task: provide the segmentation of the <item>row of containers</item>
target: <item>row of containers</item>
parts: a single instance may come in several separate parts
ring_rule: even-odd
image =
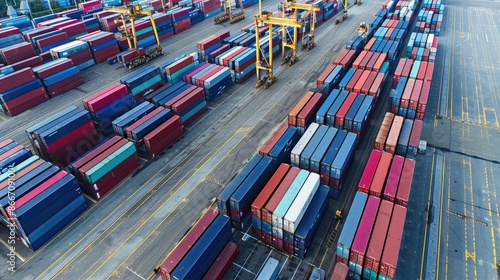
[[[2,169],[0,176],[0,223],[11,233],[9,239],[17,238],[32,250],[36,250],[53,237],[87,208],[82,191],[75,177],[67,172],[31,153],[31,151],[9,139],[0,143],[0,165]]]
[[[235,243],[231,242],[232,234],[231,224],[230,220],[227,216],[219,214],[215,209],[208,209],[168,254],[166,258],[157,269],[157,279],[203,279],[209,280],[222,278],[238,255],[239,251],[238,247]]]
[[[358,185],[358,189],[339,237],[336,252],[336,264],[332,279],[378,279],[394,279],[397,274],[397,265],[409,203],[419,141],[423,125],[422,121],[432,76],[432,70],[427,79],[414,79],[405,77],[401,72],[412,72],[402,70],[410,60],[409,70],[415,65],[415,61],[403,58],[399,62],[395,70],[395,84],[400,88],[395,91],[405,90],[407,83],[418,84],[419,89],[425,84],[425,91],[419,90],[426,95],[424,104],[417,102],[419,98],[412,98],[415,87],[404,94],[405,105],[397,104],[406,109],[412,101],[417,104],[412,109],[417,111],[417,116],[409,114],[410,110],[404,111],[400,109],[394,111],[394,88],[390,94],[391,112],[387,112],[380,128],[372,151],[366,164]],[[421,4],[426,12],[442,12],[444,8],[437,0],[426,0]],[[423,109],[418,113],[419,105],[423,105]],[[434,46],[433,57],[437,54]],[[412,35],[409,40],[411,41],[416,37]],[[428,29],[437,28],[437,24]],[[399,86],[404,80],[405,86]],[[423,14],[421,9],[418,15]],[[432,31],[428,34],[437,34]]]

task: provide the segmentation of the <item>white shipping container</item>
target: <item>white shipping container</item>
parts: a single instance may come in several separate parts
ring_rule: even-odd
[[[434,34],[429,34],[427,40],[426,44],[426,48],[430,49],[431,47],[432,49],[432,45],[434,40]]]
[[[245,47],[238,46],[236,47],[234,47],[227,52],[227,53],[220,57],[218,63],[219,65],[223,65],[223,59],[229,56],[239,50]]]
[[[314,196],[315,195],[320,184],[320,176],[316,173],[310,173],[307,179],[296,198],[290,207],[285,216],[283,222],[283,229],[291,233],[294,233]]]
[[[291,153],[291,164],[296,166],[300,166],[300,156],[302,152],[320,125],[317,123],[313,122],[304,133],[292,150]]]

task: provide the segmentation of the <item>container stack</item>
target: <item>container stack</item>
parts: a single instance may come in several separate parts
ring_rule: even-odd
[[[180,116],[183,126],[187,126],[208,110],[207,104],[205,100],[204,89],[193,85],[186,89],[181,91],[171,93],[172,98],[165,102],[163,106],[171,110],[176,115]]]
[[[208,18],[216,15],[220,13],[221,11],[221,2],[217,0],[201,0],[203,1],[198,1],[194,3],[196,8],[200,9],[203,13],[205,18]]]
[[[33,148],[40,157],[62,168],[66,166],[99,143],[99,137],[89,113],[85,110],[73,106],[27,129],[26,132]]]
[[[146,49],[156,44],[156,40],[151,21],[149,19],[147,20],[136,20],[135,23],[135,32],[137,39],[137,47],[142,48]],[[128,31],[128,34],[133,34],[132,30],[132,26],[129,24],[127,27]],[[133,41],[133,38],[129,38],[132,39]]]
[[[291,151],[291,165],[303,168],[321,175],[321,183],[330,187],[330,194],[332,198],[337,199],[343,185],[343,180],[346,175],[352,161],[354,157],[356,144],[356,134],[342,130],[315,123],[312,123]]]
[[[306,129],[315,119],[315,115],[317,111],[320,107],[324,98],[323,94],[316,92],[308,91],[297,103],[291,110],[288,116],[288,125],[297,127],[301,136]]]
[[[344,49],[335,59],[332,64],[335,65],[340,65],[346,70],[350,68],[351,68],[352,64],[357,57],[356,55],[356,51],[354,50]]]
[[[102,7],[101,1],[99,0],[93,0],[82,3],[79,3],[78,5],[79,9],[83,11],[84,13],[88,13],[88,12]]]
[[[32,155],[31,151],[22,146],[10,139],[6,139],[0,143],[0,174],[5,174],[1,176],[5,178],[5,175],[9,170],[12,166],[16,166],[20,164],[24,161],[31,157]]]
[[[194,225],[186,234],[168,255],[166,260],[160,265],[159,272],[161,279],[166,280],[174,278],[177,279],[220,279],[213,275],[225,274],[231,263],[228,259],[234,259],[235,250],[237,255],[237,246],[231,242],[231,226],[230,219],[226,216],[218,214],[215,210],[209,209]]]
[[[90,47],[91,52],[92,56],[96,63],[104,62],[108,58],[113,56],[119,53],[119,49],[117,44],[113,33],[102,31],[97,31],[97,32],[75,38],[80,41],[87,42]]]
[[[47,100],[48,98],[46,91],[41,82],[36,77],[31,68],[25,68],[18,71],[0,77],[0,100],[2,111],[11,116],[14,116],[31,108]]]
[[[154,20],[157,30],[160,41],[164,40],[174,35],[174,32],[171,15],[162,13],[154,13],[153,16]]]
[[[65,58],[60,58],[37,67],[33,68],[33,72],[35,72],[36,76],[41,80],[50,97],[56,96],[64,93],[84,83],[80,73],[78,67],[76,67],[71,59]]]
[[[290,164],[290,150],[295,146],[299,139],[299,134],[297,128],[293,127],[288,127],[286,123],[285,123],[279,127],[264,144],[259,151],[259,154],[263,156],[268,156],[272,158],[276,167],[283,163]]]
[[[69,164],[68,168],[73,175],[77,178],[83,188],[84,192],[96,200],[100,199],[103,195],[109,191],[139,167],[139,159],[135,145],[131,142],[118,136],[114,137],[101,143],[74,161]]]
[[[212,64],[206,63],[190,73],[187,73],[185,80],[196,86],[203,87],[205,91],[205,98],[208,100],[212,100],[226,91],[226,90],[231,84],[232,80],[231,75],[231,71],[228,67]]]
[[[63,31],[67,34],[69,41],[73,41],[76,37],[84,35],[88,33],[86,26],[84,22],[74,22],[76,23],[69,24],[62,27],[57,28],[58,30],[62,30]]]
[[[115,133],[120,136],[124,138],[126,137],[125,129],[136,121],[154,110],[156,107],[152,104],[146,101],[144,101],[132,109],[120,116],[116,118],[112,121],[112,127]]]
[[[244,49],[240,52],[237,52],[230,54],[227,56],[219,55],[222,57],[219,59],[231,69],[234,82],[239,84],[242,83],[252,76],[253,76],[255,72],[256,50],[252,48],[246,47],[240,47]],[[226,53],[230,51],[229,49]],[[231,55],[234,54],[234,56]]]
[[[191,25],[202,22],[205,18],[203,12],[199,9],[194,9],[189,12],[189,16]]]
[[[55,29],[57,29],[57,27],[61,27],[66,25],[64,24],[69,24],[77,22],[77,20],[70,19],[69,17],[57,17],[52,19],[51,19],[37,23],[36,27],[44,27],[51,26]]]
[[[197,54],[195,54],[196,57],[190,55],[182,58],[166,66],[161,69],[166,78],[167,82],[174,84],[182,80],[182,75],[188,72],[198,65]]]
[[[6,27],[4,28],[0,28],[0,49],[23,42],[23,38],[20,29],[16,27]]]
[[[13,18],[9,18],[0,20],[0,28],[12,27],[16,27],[20,29],[21,32],[33,29],[33,27],[30,19],[28,16],[22,15],[24,16],[18,16]]]
[[[391,112],[412,119],[418,119],[423,120],[427,101],[429,96],[433,70],[434,68],[434,64],[425,62],[415,61],[411,69],[417,69],[411,71],[408,78],[403,76],[405,72],[395,72],[395,76],[398,75],[399,79],[395,89],[392,90],[389,102],[391,105]],[[419,73],[414,75],[413,73]]]
[[[159,68],[152,66],[147,66],[125,77],[120,80],[121,83],[126,85],[130,94],[133,96],[136,101],[142,100],[146,92],[150,90],[156,90],[162,86],[162,80]]]
[[[230,36],[230,31],[225,31],[209,37],[197,43],[197,52],[203,61],[211,63],[215,63],[214,58],[225,51],[229,50],[230,46],[229,44],[223,44],[224,39]]]
[[[87,33],[91,33],[96,31],[100,31],[100,27],[99,22],[96,18],[91,18],[83,20],[82,21],[85,25],[87,32]]]
[[[169,13],[171,14],[175,34],[178,34],[191,28],[191,23],[189,15],[189,8],[182,8]]]
[[[69,224],[87,208],[83,194],[77,182],[73,176],[53,165],[40,159],[36,156],[32,156],[10,168],[8,173],[0,175],[0,185],[2,190],[0,194],[1,212],[2,223],[15,231],[17,236],[26,246],[35,251],[41,247]],[[12,175],[15,179],[16,190],[15,201],[15,210],[8,206],[11,198],[6,194],[11,181]]]
[[[120,15],[115,13],[104,12],[101,12],[94,14],[94,18],[97,18],[99,22],[101,29],[101,30],[106,31],[113,33],[117,32],[118,28],[122,26],[122,24],[118,22],[115,22],[115,20],[120,18]]]
[[[35,52],[33,45],[27,42],[24,42],[16,44],[0,49],[0,63],[4,64],[9,65],[31,58],[37,55]]]
[[[56,13],[54,14],[58,17],[60,17],[64,16],[68,17],[72,19],[81,19],[82,14],[83,16],[83,11],[75,8],[76,9],[72,9]]]
[[[323,9],[324,9],[323,17],[323,21],[325,21],[331,19],[337,12],[339,8],[338,2],[336,1],[330,1],[332,2],[328,2],[324,3]]]
[[[104,136],[109,135],[114,132],[112,125],[113,120],[135,107],[136,103],[132,96],[128,93],[128,89],[124,84],[116,83],[96,93],[82,101],[85,109],[89,111],[99,132]]]
[[[287,164],[281,164],[277,170],[251,205],[252,219],[252,234],[257,238],[276,249],[296,256],[300,258],[304,258],[322,218],[328,207],[329,191],[326,186],[320,186],[319,179],[319,175],[293,167]]]
[[[231,223],[234,229],[241,230],[250,220],[250,206],[274,172],[276,167],[274,166],[272,158],[266,156],[254,155],[251,159],[226,187],[217,198],[218,209],[220,213],[231,217]]]
[[[95,64],[90,48],[88,43],[83,41],[75,41],[53,48],[50,51],[54,60],[62,58],[67,58],[72,60],[74,64],[80,71],[91,66]]]
[[[55,30],[51,31],[45,32],[41,34],[37,34],[36,36],[31,36],[31,40],[34,45],[39,53],[44,53],[49,51],[53,48],[58,46],[63,45],[69,42],[69,39],[67,33],[61,30]]]

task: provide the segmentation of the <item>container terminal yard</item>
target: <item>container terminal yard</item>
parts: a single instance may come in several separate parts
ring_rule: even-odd
[[[221,193],[276,130],[306,92],[316,86],[316,81],[321,74],[343,50],[362,22],[369,22],[386,1],[366,1],[360,6],[349,5],[348,18],[341,24],[335,25],[334,20],[342,17],[342,11],[319,26],[315,35],[316,47],[309,51],[298,51],[299,61],[290,67],[275,65],[276,82],[266,90],[255,88],[255,75],[243,84],[233,83],[220,97],[208,103],[208,111],[185,128],[185,132],[176,142],[97,201],[86,195],[87,209],[35,252],[16,240],[16,272],[10,272],[6,264],[9,259],[8,230],[0,229],[2,266],[1,279],[104,279],[159,279],[158,269],[169,254],[205,211],[211,207]],[[446,6],[439,36],[439,43],[421,137],[428,142],[426,154],[417,154],[411,192],[397,265],[395,279],[498,279],[497,249],[499,213],[495,187],[495,173],[499,156],[494,144],[499,128],[496,113],[497,103],[494,91],[500,87],[494,78],[499,70],[500,56],[490,50],[499,48],[499,1],[474,1],[474,6],[463,0],[442,2]],[[337,241],[343,229],[361,178],[386,112],[391,110],[388,100],[392,85],[392,73],[379,97],[359,142],[354,160],[346,176],[338,199],[331,199],[310,247],[303,259],[271,249],[252,235],[252,222],[233,232],[231,240],[238,245],[239,252],[223,279],[255,279],[273,258],[279,261],[279,279],[308,279],[318,266],[330,278],[335,267]],[[245,9],[246,18],[234,24],[214,25],[210,18],[177,35],[162,41],[165,54],[134,70],[125,69],[122,65],[101,63],[80,71],[84,83],[62,95],[51,99],[14,117],[0,114],[0,141],[10,139],[27,148],[32,148],[24,130],[73,105],[81,108],[81,101],[131,73],[151,65],[158,66],[169,59],[197,51],[195,43],[212,34],[227,30],[233,34],[252,22],[258,6]],[[263,10],[276,11],[279,2],[269,0],[262,2]],[[343,218],[338,220],[336,210],[341,210]]]

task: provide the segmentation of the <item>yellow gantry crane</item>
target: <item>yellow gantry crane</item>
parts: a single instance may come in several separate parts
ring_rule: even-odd
[[[262,11],[261,1],[259,1],[259,14],[255,16],[255,23],[256,29],[260,26],[267,25],[269,34],[269,59],[265,55],[265,50],[262,50],[259,43],[260,37],[258,30],[256,30],[256,70],[257,79],[256,88],[264,84],[264,89],[266,89],[274,83],[277,79],[273,73],[273,46],[272,42],[273,34],[273,26],[282,26],[282,64],[286,63],[290,66],[298,60],[297,52],[298,28],[304,28],[305,22],[298,18],[298,10],[308,10],[312,11],[313,22],[311,24],[311,33],[307,35],[307,40],[303,42],[303,48],[308,48],[308,50],[315,46],[314,37],[314,21],[315,15],[314,11],[319,10],[319,7],[311,4],[299,4],[292,0],[283,4],[283,10],[282,17],[278,17],[272,16],[272,12]],[[286,17],[286,13],[287,9],[291,9],[291,17]],[[293,37],[288,30],[288,27],[293,27]],[[286,51],[287,48],[291,49],[291,53],[287,54]],[[265,72],[262,76],[261,71]]]
[[[336,18],[335,24],[337,24],[342,23],[346,18],[347,20],[348,14],[347,15],[348,7],[348,0],[343,0],[345,1],[341,2],[343,7],[343,14],[341,18],[337,19]]]
[[[224,4],[224,14],[216,17],[214,19],[215,24],[219,24],[229,19],[229,20],[231,24],[241,20],[245,18],[244,8],[241,0],[238,0],[237,3],[239,4],[241,11],[233,14],[231,0],[225,0],[223,6]]]
[[[105,7],[104,10],[117,13],[121,15],[120,19],[115,20],[116,23],[122,23],[123,27],[122,36],[126,37],[130,49],[135,48],[137,52],[139,51],[136,33],[135,28],[135,18],[143,17],[148,16],[150,20],[154,34],[156,40],[157,46],[148,49],[145,55],[140,55],[129,62],[129,67],[130,69],[145,63],[150,60],[158,56],[163,54],[163,50],[161,44],[154,19],[150,10],[146,10],[142,9],[141,5],[123,5],[125,6],[111,7]],[[132,31],[132,34],[130,34],[126,26],[127,22],[130,22]]]
[[[369,26],[365,22],[361,22],[359,26],[356,31],[356,35],[361,36],[363,36],[364,42],[366,43],[368,32],[369,34]]]

